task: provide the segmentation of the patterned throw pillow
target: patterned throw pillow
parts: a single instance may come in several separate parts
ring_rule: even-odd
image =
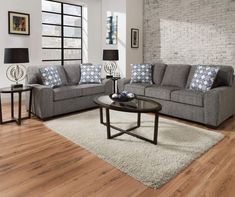
[[[58,70],[54,67],[50,66],[50,67],[41,68],[39,69],[41,74],[43,84],[47,86],[50,86],[52,88],[58,87],[62,85],[62,81],[59,74]]]
[[[82,64],[81,67],[81,78],[79,84],[100,84],[101,82],[101,72],[102,66],[100,65],[92,65]]]
[[[153,83],[152,80],[152,65],[150,64],[132,64],[131,67],[131,82],[129,83],[147,83],[151,84]]]
[[[213,66],[204,66],[198,65],[196,69],[190,85],[190,88],[188,89],[195,90],[205,92],[210,90],[211,89],[215,79],[219,70],[219,67]]]

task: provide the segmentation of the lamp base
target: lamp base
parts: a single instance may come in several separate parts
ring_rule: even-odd
[[[23,88],[23,84],[12,84],[11,87],[11,89]]]

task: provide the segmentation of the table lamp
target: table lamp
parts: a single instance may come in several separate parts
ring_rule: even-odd
[[[21,63],[28,63],[29,61],[29,59],[28,48],[5,48],[4,57],[4,64],[11,64],[13,65],[9,66],[6,72],[6,75],[9,80],[16,83],[11,85],[12,88],[19,88],[23,87],[23,84],[19,84],[19,81],[21,81],[25,78],[26,74],[26,70],[24,66],[22,65],[18,65]]]
[[[112,78],[114,73],[117,68],[117,65],[115,61],[119,60],[119,54],[118,50],[103,50],[103,60],[106,61],[107,61],[104,66],[104,69],[106,73],[107,73],[106,78]]]

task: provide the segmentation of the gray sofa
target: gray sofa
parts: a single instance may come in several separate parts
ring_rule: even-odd
[[[55,66],[58,70],[63,83],[63,86],[53,89],[47,86],[42,85],[42,81],[40,75],[39,68],[43,66],[32,66],[28,67],[27,71],[26,80],[26,84],[33,87],[32,112],[37,116],[42,119],[47,119],[59,115],[86,109],[95,107],[96,106],[93,101],[93,98],[98,95],[106,94],[110,94],[113,90],[112,80],[106,79],[102,80],[102,84],[86,84],[78,85],[80,80],[80,65],[66,65],[62,66]]]
[[[221,66],[212,89],[205,93],[197,91],[189,90],[190,83],[195,71],[196,66],[184,65],[175,65],[155,64],[153,68],[153,80],[154,84],[142,84],[140,83],[130,84],[130,79],[122,79],[118,81],[118,90],[119,92],[124,90],[140,95],[152,98],[160,103],[163,107],[161,113],[164,114],[180,118],[205,124],[211,127],[217,127],[224,121],[235,114],[235,90],[234,71],[232,67],[228,66]]]

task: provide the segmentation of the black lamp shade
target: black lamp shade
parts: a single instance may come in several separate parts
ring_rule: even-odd
[[[103,50],[103,60],[108,61],[115,61],[119,60],[119,54],[118,50]]]
[[[4,63],[7,64],[26,63],[30,62],[29,61],[29,59],[28,48],[5,48],[4,59]]]

